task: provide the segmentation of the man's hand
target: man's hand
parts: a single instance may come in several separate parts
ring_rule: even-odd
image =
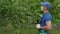
[[[36,28],[39,29],[40,29],[40,24],[36,24]]]

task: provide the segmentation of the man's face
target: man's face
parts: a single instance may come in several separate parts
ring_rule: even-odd
[[[47,9],[46,6],[41,6],[41,9],[43,12]]]

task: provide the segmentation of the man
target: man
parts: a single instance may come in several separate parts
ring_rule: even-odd
[[[42,10],[44,14],[41,20],[40,25],[39,32],[40,34],[42,29],[43,30],[47,33],[45,34],[49,34],[49,30],[51,29],[51,20],[52,18],[50,13],[49,12],[49,8],[50,10],[51,6],[49,2],[41,2],[41,6],[42,4],[41,9]]]

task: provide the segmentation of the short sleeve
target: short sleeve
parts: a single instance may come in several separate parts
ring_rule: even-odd
[[[50,16],[45,16],[45,21],[51,21],[52,19],[52,17]]]

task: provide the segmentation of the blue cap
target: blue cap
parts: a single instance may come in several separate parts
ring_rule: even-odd
[[[42,2],[40,3],[48,8],[46,9],[50,9],[51,7],[50,3],[48,2]]]

